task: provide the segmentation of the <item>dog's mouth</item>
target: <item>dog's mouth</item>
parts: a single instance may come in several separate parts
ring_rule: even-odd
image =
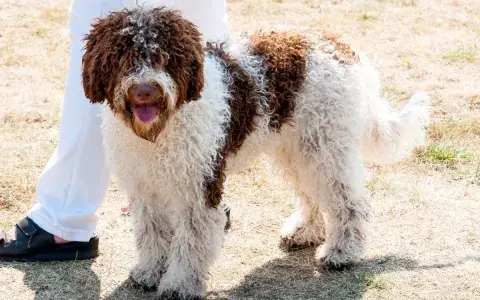
[[[151,122],[157,117],[158,113],[158,108],[156,104],[152,103],[145,103],[141,104],[138,104],[134,105],[134,111],[136,118],[142,122],[143,123],[149,123]]]

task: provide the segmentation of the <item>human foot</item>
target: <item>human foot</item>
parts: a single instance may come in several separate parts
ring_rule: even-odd
[[[56,261],[81,260],[94,258],[98,256],[98,247],[99,241],[98,237],[93,237],[87,242],[70,242],[57,237],[57,239],[51,234],[42,229],[30,218],[26,217],[16,224],[14,228],[10,230],[0,232],[0,261],[15,261],[19,262],[40,261]]]

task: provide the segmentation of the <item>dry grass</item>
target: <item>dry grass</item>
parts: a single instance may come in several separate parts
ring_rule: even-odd
[[[427,130],[428,130],[429,137],[433,140],[446,139],[451,139],[457,137],[474,137],[480,135],[480,121],[476,120],[468,121],[454,120],[449,121],[441,123],[435,123],[430,125]]]
[[[475,0],[401,0],[357,1],[229,0],[229,17],[233,33],[281,25],[300,29],[314,36],[322,31],[339,32],[342,39],[373,58],[380,72],[384,88],[381,94],[395,105],[401,104],[416,89],[425,89],[433,96],[433,116],[428,145],[400,164],[386,168],[371,167],[367,186],[371,193],[375,214],[367,250],[361,265],[343,272],[323,272],[314,266],[312,249],[287,254],[278,248],[279,227],[292,210],[293,192],[278,178],[272,176],[264,159],[256,161],[250,169],[229,179],[225,199],[232,207],[233,224],[220,257],[212,270],[207,299],[480,299],[480,123],[478,75],[480,71],[478,48],[480,7]],[[68,3],[59,0],[25,1],[4,0],[0,6],[0,154],[0,227],[8,228],[33,205],[36,180],[56,145],[68,55],[68,36],[66,26]],[[119,208],[126,196],[112,184],[104,204],[98,212],[100,219],[97,233],[101,236],[101,256],[93,262],[34,264],[0,264],[0,299],[112,299],[153,299],[153,295],[133,290],[124,283],[135,257],[129,218],[121,215]]]

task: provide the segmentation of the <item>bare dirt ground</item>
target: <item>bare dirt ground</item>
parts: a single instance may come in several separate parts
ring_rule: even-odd
[[[311,32],[331,31],[341,33],[342,39],[372,58],[380,71],[383,84],[382,95],[397,106],[418,89],[424,89],[432,95],[433,121],[429,129],[429,144],[401,163],[385,168],[371,167],[368,184],[375,213],[367,250],[360,265],[351,270],[340,272],[323,272],[314,267],[313,248],[287,254],[278,247],[280,225],[291,211],[294,195],[280,178],[272,177],[265,160],[256,161],[250,169],[229,179],[225,199],[232,206],[233,224],[209,282],[208,299],[480,299],[480,17],[479,0],[411,0],[345,1],[229,0],[228,7],[232,33],[281,25]],[[50,0],[0,0],[0,228],[8,228],[21,218],[35,200],[34,192],[37,178],[55,147],[58,136],[59,119],[68,60],[68,34],[66,26],[70,1]],[[100,220],[98,232],[101,238],[101,256],[93,262],[35,264],[0,263],[0,299],[112,299],[153,299],[155,295],[133,290],[124,283],[135,257],[129,219],[119,213],[126,196],[112,183],[99,213]]]

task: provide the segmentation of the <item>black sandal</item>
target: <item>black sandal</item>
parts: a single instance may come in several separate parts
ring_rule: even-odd
[[[49,261],[59,261],[84,260],[94,258],[98,256],[98,249],[99,241],[98,237],[93,237],[87,242],[71,242],[63,244],[56,244],[54,240],[54,236],[41,228],[30,218],[26,217],[15,225],[15,237],[9,237],[7,232],[0,232],[0,261],[9,262],[26,262]]]

